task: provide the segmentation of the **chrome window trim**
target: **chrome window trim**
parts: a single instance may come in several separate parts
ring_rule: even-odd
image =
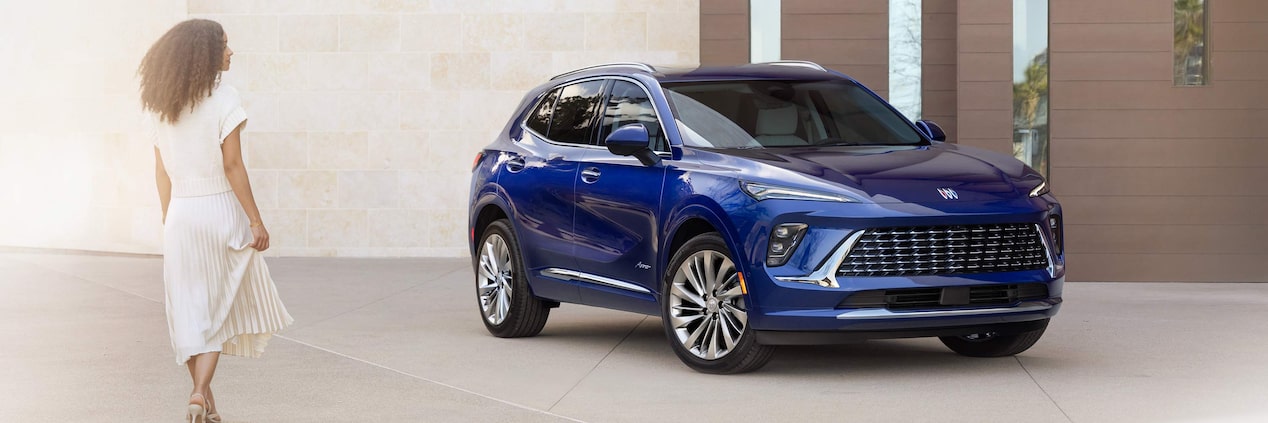
[[[663,118],[664,113],[653,99],[646,85],[633,78],[616,75],[610,76],[599,76],[571,81],[566,84],[556,85],[545,91],[544,96],[553,91],[570,85],[599,80],[623,80],[633,83],[642,89],[651,103],[662,134],[665,134],[667,147],[672,148]],[[527,126],[527,120],[530,116],[526,116],[519,123],[521,130],[528,132],[547,143],[555,146],[584,148],[604,151],[608,151],[606,147],[589,144],[583,144],[565,143],[554,141]],[[672,151],[654,151],[658,156],[672,158]],[[540,100],[532,105],[534,109],[540,104]],[[606,91],[604,95],[605,100],[611,93]],[[553,120],[553,110],[551,118]]]
[[[882,308],[871,308],[848,311],[837,316],[841,320],[880,320],[933,318],[959,316],[974,316],[1045,311],[1052,308],[1054,304],[1048,301],[1021,302],[1018,306],[997,308],[982,308],[926,311],[894,311]]]
[[[810,275],[789,277],[776,277],[779,281],[813,284],[825,287],[834,288],[840,288],[837,279],[837,271],[856,243],[864,234],[867,230],[858,230],[853,233],[835,250],[831,256],[812,273]]]
[[[640,286],[627,282],[573,270],[558,268],[549,268],[541,271],[542,276],[550,277],[555,279],[568,280],[601,285],[644,294],[651,294],[649,290]]]

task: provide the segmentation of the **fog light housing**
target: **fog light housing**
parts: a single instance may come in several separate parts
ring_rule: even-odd
[[[1048,222],[1053,242],[1053,247],[1057,254],[1063,254],[1063,240],[1061,216],[1059,215],[1050,215],[1048,218]]]
[[[766,262],[767,265],[772,267],[784,265],[795,250],[805,233],[808,225],[799,223],[788,223],[779,225],[772,229],[768,245],[768,256]]]

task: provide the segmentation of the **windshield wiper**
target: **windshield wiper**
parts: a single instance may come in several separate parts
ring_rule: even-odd
[[[855,141],[849,141],[841,138],[835,137],[830,137],[821,139],[813,144],[817,146],[854,146],[863,145],[863,143]]]

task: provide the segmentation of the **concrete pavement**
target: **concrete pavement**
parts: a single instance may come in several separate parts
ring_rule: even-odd
[[[567,304],[553,312],[541,336],[509,340],[488,336],[479,320],[468,259],[359,259],[273,258],[268,263],[285,302],[298,322],[273,341],[262,359],[223,358],[213,386],[226,422],[643,422],[648,421],[739,422],[801,421],[1116,422],[1268,421],[1268,284],[1068,283],[1063,309],[1036,347],[1014,358],[974,359],[954,355],[935,339],[880,341],[840,346],[781,348],[769,365],[755,373],[725,377],[691,372],[673,356],[660,329],[658,318]],[[9,251],[0,257],[0,422],[180,421],[188,391],[187,370],[174,364],[165,324],[160,259],[156,257]]]

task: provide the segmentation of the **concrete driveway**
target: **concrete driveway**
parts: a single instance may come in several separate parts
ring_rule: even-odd
[[[479,321],[468,259],[354,259],[270,258],[271,273],[297,323],[271,344],[263,359],[224,358],[212,387],[227,422],[649,422],[891,421],[896,422],[1179,422],[1268,421],[1268,284],[1068,283],[1064,307],[1037,346],[1015,358],[973,359],[953,355],[935,339],[878,341],[842,346],[781,348],[770,364],[756,373],[728,376],[701,375],[688,369],[669,351],[658,318],[572,305],[554,310],[541,336],[509,340],[490,337]],[[0,259],[0,422],[180,422],[189,390],[187,371],[174,363],[165,326],[160,258],[7,250]]]

